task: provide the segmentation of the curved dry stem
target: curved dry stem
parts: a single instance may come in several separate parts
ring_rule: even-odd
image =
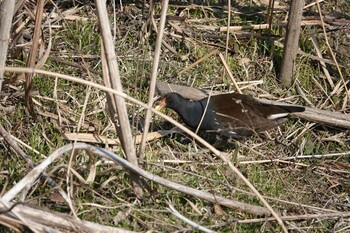
[[[36,167],[6,193],[2,198],[5,201],[11,201],[20,192],[27,187],[31,187],[39,176],[44,172],[49,165],[57,159],[61,157],[64,153],[75,150],[86,150],[92,154],[95,154],[111,160],[117,163],[130,172],[167,187],[192,196],[212,202],[225,206],[247,212],[259,215],[265,215],[270,214],[268,210],[262,207],[252,205],[232,200],[206,192],[185,186],[168,180],[143,170],[115,154],[107,150],[84,143],[75,143],[73,144],[69,144],[58,149]]]
[[[78,78],[58,73],[36,69],[30,68],[8,67],[3,68],[4,71],[15,72],[38,73],[38,74],[47,75],[50,77],[58,77],[66,80],[75,82],[94,87],[107,92],[115,94],[126,99],[147,109],[149,109],[154,113],[168,121],[187,133],[192,137],[197,140],[225,162],[228,164],[231,169],[253,192],[257,197],[276,219],[280,225],[284,227],[284,224],[279,216],[266,201],[262,196],[249,181],[227,158],[227,157],[203,139],[187,128],[166,115],[158,111],[153,108],[149,108],[146,104],[136,99],[131,97],[126,94],[101,85]]]
[[[29,166],[33,168],[35,165],[34,163],[28,155],[19,147],[17,143],[8,132],[4,129],[2,125],[0,123],[0,135],[2,135],[5,140],[13,149],[16,153],[20,155]],[[46,172],[43,172],[42,174],[43,178],[47,180],[47,181],[52,187],[56,187],[57,185],[56,181],[51,178]],[[58,191],[67,203],[70,203],[68,196],[69,195],[60,188],[58,188]]]

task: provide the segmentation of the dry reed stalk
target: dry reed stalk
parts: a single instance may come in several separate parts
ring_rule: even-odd
[[[43,15],[43,11],[45,4],[45,0],[38,0],[37,5],[35,17],[35,27],[34,32],[31,49],[29,55],[26,65],[26,67],[31,67],[29,68],[35,67],[36,60],[38,51],[39,41],[41,33],[41,26]],[[33,87],[32,84],[33,74],[26,73],[25,78],[25,99],[26,105],[30,114],[33,116],[35,116],[34,106],[32,96],[32,91]]]
[[[6,62],[8,46],[10,37],[10,33],[12,22],[14,12],[15,4],[16,1],[10,0],[5,0],[0,3],[0,67],[4,67]],[[4,72],[0,70],[0,93],[2,89],[3,78]]]
[[[281,63],[280,74],[279,78],[282,83],[285,87],[289,87],[292,82],[294,72],[294,64],[299,46],[299,40],[301,28],[301,23],[302,15],[304,4],[304,0],[295,0],[291,2],[288,18],[288,21],[286,31],[285,42],[282,59]]]
[[[332,58],[334,62],[338,72],[341,80],[339,80],[343,83],[345,90],[347,98],[344,98],[344,101],[342,109],[345,109],[347,102],[348,98],[350,101],[350,92],[346,85],[345,80],[342,73],[337,61],[337,60],[329,43],[326,30],[325,28],[325,24],[324,22],[322,13],[319,2],[317,1],[316,3],[320,18],[323,32],[325,41],[328,49],[331,54]],[[335,92],[335,90],[332,91]]]
[[[229,75],[229,76],[231,79],[238,93],[242,94],[242,92],[237,84],[237,83],[232,73],[232,72],[229,67],[224,57],[220,52],[219,55],[219,56],[226,70]]]
[[[270,25],[268,24],[255,24],[257,25],[241,26],[230,26],[229,28],[225,27],[210,26],[206,28],[208,29],[215,30],[215,31],[219,30],[221,32],[225,32],[228,30],[232,31],[233,32],[237,32],[247,30],[258,30],[269,29],[270,27]],[[304,20],[299,24],[302,26],[308,26],[321,25],[321,21],[319,20]],[[287,25],[287,22],[281,22],[283,23],[271,24],[271,28],[272,27],[283,27]]]
[[[96,134],[84,133],[63,133],[62,135],[64,139],[72,141],[95,143],[113,145],[120,145],[120,140],[116,139],[112,139],[107,137]],[[174,133],[174,131],[170,130],[160,130],[162,131],[150,132],[148,133],[146,137],[146,142],[149,142],[162,137],[169,134]],[[139,144],[141,143],[142,135],[136,135],[135,140],[135,144]]]
[[[194,67],[207,59],[213,55],[218,53],[219,51],[218,49],[214,49],[214,50],[207,54],[203,57],[199,59],[190,65],[186,67],[177,74],[180,75],[181,75],[186,72],[190,70]]]
[[[110,104],[108,105],[110,106],[109,111],[111,111],[111,118],[114,123],[120,139],[122,147],[129,161],[136,166],[138,166],[138,159],[137,159],[135,147],[133,143],[133,139],[124,98],[117,95],[112,95],[111,93],[107,93],[107,100]],[[107,85],[117,91],[123,93],[119,72],[118,64],[116,60],[116,56],[113,42],[111,32],[106,6],[106,2],[97,0],[95,2],[98,16],[102,39],[103,39],[103,48],[105,53],[108,70],[108,75],[106,74],[109,80],[106,84]],[[133,182],[135,194],[139,197],[143,196],[143,192],[137,177],[131,174]]]
[[[142,137],[139,153],[140,160],[138,161],[143,161],[145,152],[147,136],[150,124],[151,116],[152,118],[152,112],[149,110],[152,108],[154,95],[155,95],[156,83],[157,76],[159,63],[159,60],[161,52],[161,46],[163,38],[165,24],[168,6],[168,0],[163,0],[165,1],[162,1],[161,11],[161,15],[157,37],[155,48],[154,57],[152,65],[151,78],[149,87],[148,100],[146,114],[144,123],[144,127]]]
[[[8,210],[10,206],[13,206],[9,212],[16,215],[20,215],[24,220],[13,218],[9,219],[9,221],[17,221],[17,223],[21,224],[30,228],[36,232],[89,232],[114,233],[132,233],[135,231],[130,231],[115,227],[111,227],[87,221],[84,221],[66,214],[51,211],[38,208],[39,207],[31,207],[23,205],[19,203],[8,202],[1,200],[0,203],[0,208],[2,209],[6,208]],[[58,231],[57,228],[62,230],[63,231]]]

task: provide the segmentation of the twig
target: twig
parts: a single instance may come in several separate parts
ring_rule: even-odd
[[[266,24],[261,24],[245,26],[233,26],[229,27],[229,29],[226,27],[206,26],[202,26],[201,28],[209,30],[213,30],[215,31],[219,30],[221,32],[225,32],[228,30],[235,32],[235,31],[254,30],[261,30],[270,28],[268,23]],[[321,25],[321,24],[320,20],[303,20],[305,21],[301,21],[301,26],[308,26]],[[272,27],[285,26],[287,25],[287,22],[281,22],[283,23],[273,24],[272,23]]]
[[[314,35],[311,35],[310,37],[316,51],[317,55],[321,60],[319,60],[320,64],[327,79],[327,80],[332,88],[334,88],[334,84],[332,79],[326,67],[326,65],[324,61],[322,60],[323,58],[322,53],[321,53],[319,45]],[[311,31],[309,27],[307,27],[308,32],[311,33]]]
[[[155,94],[156,82],[158,70],[160,54],[161,54],[161,46],[163,38],[165,24],[169,0],[166,0],[162,1],[161,13],[161,17],[159,27],[156,44],[155,47],[155,52],[152,67],[151,78],[149,87],[148,100],[148,107],[146,111],[145,121],[144,122],[144,126],[141,143],[139,153],[140,160],[138,161],[143,161],[144,157],[145,149],[146,145],[147,135],[149,129],[152,113],[150,110],[153,104],[153,98]]]
[[[167,208],[167,210],[178,218],[187,223],[197,230],[199,230],[208,233],[212,233],[216,231],[213,231],[192,221],[181,214],[169,203],[168,202],[169,208]]]
[[[230,30],[231,14],[231,0],[228,0],[227,3],[228,9],[227,26],[226,38],[225,51],[225,60],[229,59],[228,58],[228,51],[230,35],[230,31],[229,28]]]
[[[296,84],[296,88],[298,92],[302,99],[304,99],[304,100],[308,106],[310,106],[314,108],[315,107],[313,103],[308,99],[304,91],[300,86],[299,84],[300,84],[297,80]]]
[[[317,4],[318,3],[320,3],[324,1],[325,0],[317,0],[314,2],[312,2],[304,6],[303,10],[304,8],[304,10],[313,6]]]
[[[107,144],[112,145],[116,145],[120,144],[120,140],[118,139],[112,139],[102,135],[86,133],[63,133],[62,135],[64,139],[72,141],[86,142],[93,143]],[[160,131],[153,132],[149,132],[146,137],[147,141],[148,142],[165,136],[166,135],[173,133],[175,131],[169,130],[158,130]],[[141,142],[141,135],[136,135],[135,140],[135,144],[140,144]]]
[[[350,212],[338,212],[336,213],[315,214],[298,215],[290,216],[281,216],[281,220],[282,219],[286,221],[300,220],[315,219],[321,219],[340,218],[345,218],[350,216]],[[237,222],[242,224],[249,223],[253,223],[269,221],[275,221],[275,219],[273,218],[262,218],[258,219],[253,219],[241,220],[237,220]]]
[[[182,75],[184,73],[188,71],[203,61],[207,59],[211,56],[219,52],[219,49],[214,49],[214,50],[207,54],[203,57],[199,59],[179,72],[178,75]]]
[[[227,63],[225,59],[221,53],[219,53],[219,56],[225,68],[229,75],[229,76],[231,79],[238,93],[242,94],[242,92],[237,84],[237,83]]]
[[[319,14],[321,22],[322,29],[324,34],[324,38],[330,53],[331,53],[332,58],[336,66],[337,70],[346,90],[346,95],[349,100],[350,100],[350,93],[345,83],[345,80],[343,76],[340,68],[338,64],[337,60],[329,43],[326,30],[325,28],[325,24],[323,20],[323,17],[319,2],[317,1],[316,0],[317,7]]]
[[[337,157],[350,155],[350,151],[346,151],[348,152],[336,153],[327,154],[309,155],[305,155],[288,157],[276,158],[263,160],[247,161],[241,161],[238,163],[243,164],[250,164],[261,163],[278,162],[290,160],[309,159],[314,159]]]

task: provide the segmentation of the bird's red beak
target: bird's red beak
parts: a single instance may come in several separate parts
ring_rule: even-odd
[[[167,103],[166,105],[166,97],[163,97],[158,103],[155,107],[156,110],[158,111],[165,107],[166,107]]]

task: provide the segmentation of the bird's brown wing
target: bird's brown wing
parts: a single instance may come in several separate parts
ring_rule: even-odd
[[[281,111],[278,107],[272,106],[268,106],[257,101],[253,98],[249,96],[234,93],[224,94],[225,95],[211,96],[210,99],[211,107],[215,112],[217,116],[218,121],[220,122],[222,127],[235,132],[239,134],[246,135],[251,135],[252,133],[261,131],[276,127],[280,122],[273,120],[268,119],[268,117],[271,113],[274,114],[280,113]]]

